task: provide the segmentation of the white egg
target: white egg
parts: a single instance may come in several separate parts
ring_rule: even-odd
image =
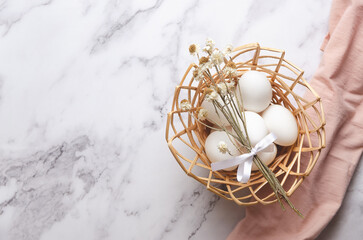
[[[262,117],[256,113],[254,112],[249,111],[245,111],[244,114],[245,114],[246,126],[247,131],[251,146],[255,146],[258,142],[268,134],[268,130]],[[245,131],[241,121],[239,118],[239,125],[244,135]]]
[[[222,112],[215,106],[214,105],[212,101],[203,101],[201,105],[201,107],[207,110],[207,115],[206,117],[211,123],[216,124],[223,126],[228,126],[229,124],[228,120],[227,120]],[[217,101],[221,103],[222,105],[222,100],[218,95],[218,97]]]
[[[251,70],[243,74],[239,81],[239,89],[237,86],[236,92],[236,96],[240,100],[242,95],[243,105],[246,110],[257,112],[261,112],[267,108],[271,101],[272,97],[272,88],[270,83],[265,74],[265,73],[257,71]]]
[[[271,144],[271,145],[262,151],[258,152],[257,154],[261,161],[267,165],[267,166],[275,159],[277,152],[277,148],[275,144]],[[254,162],[252,166],[252,171],[254,171],[258,170],[258,167],[257,167]]]
[[[230,159],[234,156],[237,156],[241,154],[239,151],[231,141],[228,136],[226,132],[222,131],[215,131],[210,134],[206,139],[205,144],[205,148],[206,154],[210,161],[213,162],[218,162]],[[230,153],[223,153],[219,151],[218,146],[221,141],[222,141],[226,144],[228,149]],[[224,169],[225,170],[229,171],[233,170],[237,168],[237,166],[236,166]]]
[[[275,143],[282,146],[289,146],[295,143],[297,139],[298,135],[298,128],[296,120],[292,113],[284,107],[280,105],[271,105],[263,112],[262,116],[269,131],[275,134],[277,138]]]

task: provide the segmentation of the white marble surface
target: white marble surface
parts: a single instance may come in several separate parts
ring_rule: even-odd
[[[307,79],[311,77],[318,65],[321,55],[319,48],[327,29],[330,0],[284,1],[197,1],[187,0],[183,1],[159,0],[155,1],[95,0],[0,0],[0,240],[106,239],[224,239],[244,214],[244,209],[213,195],[183,173],[168,150],[164,137],[166,114],[169,110],[174,89],[191,59],[186,48],[193,42],[203,42],[206,37],[211,37],[220,45],[231,43],[237,45],[258,41],[265,46],[286,49],[287,58],[305,70]],[[347,200],[341,212],[320,239],[356,239],[363,234],[357,226],[362,220],[362,166],[360,166],[347,196]]]

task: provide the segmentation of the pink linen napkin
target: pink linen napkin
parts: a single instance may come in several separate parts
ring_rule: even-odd
[[[329,32],[324,41],[322,48],[324,52],[321,63],[310,84],[322,98],[326,119],[326,147],[323,151],[314,169],[292,196],[291,199],[295,206],[305,215],[305,219],[300,218],[291,210],[282,211],[278,204],[272,204],[267,206],[255,205],[246,209],[246,217],[239,222],[227,238],[229,240],[262,240],[267,239],[272,240],[315,239],[326,226],[336,213],[340,207],[350,181],[362,153],[363,147],[363,0],[334,0],[331,11],[329,26]]]

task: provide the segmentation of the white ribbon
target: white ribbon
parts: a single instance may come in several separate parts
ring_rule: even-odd
[[[243,183],[247,183],[250,177],[252,168],[253,158],[257,153],[265,149],[271,145],[277,138],[276,137],[273,133],[270,133],[262,139],[253,147],[249,153],[246,153],[232,158],[227,160],[213,163],[211,165],[213,171],[217,171],[223,169],[239,165],[237,171],[237,179],[238,181]]]

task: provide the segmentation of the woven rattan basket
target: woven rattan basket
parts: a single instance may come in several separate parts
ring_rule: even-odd
[[[325,121],[322,105],[320,98],[303,77],[303,71],[288,61],[284,59],[285,52],[281,50],[261,47],[258,43],[244,45],[234,49],[232,59],[237,64],[239,76],[249,69],[266,72],[273,89],[272,103],[282,105],[290,110],[294,115],[297,121],[299,129],[298,139],[294,145],[287,147],[278,147],[277,158],[268,166],[280,181],[289,196],[298,188],[305,178],[310,173],[319,157],[321,151],[325,146],[325,133],[324,129]],[[236,178],[236,171],[221,171],[213,172],[210,166],[211,164],[204,151],[204,142],[210,131],[196,120],[187,112],[180,109],[179,104],[182,99],[188,99],[192,106],[192,115],[203,101],[203,84],[194,80],[191,73],[194,64],[191,64],[180,83],[176,88],[171,111],[168,115],[166,130],[166,140],[173,155],[185,173],[205,185],[207,189],[224,198],[235,202],[240,205],[269,204],[277,201],[276,197],[265,179],[259,171],[252,172],[250,180],[245,184],[238,182]],[[306,90],[311,97],[307,100],[302,97]]]

